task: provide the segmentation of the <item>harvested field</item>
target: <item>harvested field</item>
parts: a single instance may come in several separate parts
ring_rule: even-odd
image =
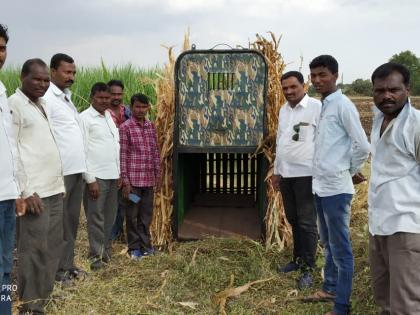
[[[350,97],[351,99],[354,103],[359,111],[360,115],[360,119],[367,135],[370,135],[371,128],[372,124],[372,106],[374,106],[372,97]],[[416,96],[417,97],[411,97],[411,101],[412,105],[418,109],[420,109],[420,97]]]
[[[125,253],[125,246],[121,244],[114,244],[112,263],[102,271],[91,273],[86,280],[78,282],[75,286],[63,289],[56,287],[51,301],[47,308],[48,314],[72,315],[89,314],[95,315],[120,314],[220,314],[217,294],[229,287],[232,280],[232,287],[238,287],[257,280],[267,280],[266,282],[256,283],[235,298],[228,298],[225,308],[227,314],[323,314],[330,309],[331,304],[302,304],[298,299],[313,291],[307,290],[300,292],[295,289],[298,274],[279,275],[276,270],[277,265],[286,263],[290,257],[290,248],[280,252],[272,250],[266,251],[263,244],[245,239],[235,239],[210,238],[199,241],[175,243],[169,249],[153,257],[149,257],[139,261],[130,261]],[[353,314],[374,314],[376,309],[373,304],[369,282],[369,269],[367,257],[367,211],[366,198],[367,184],[362,184],[358,188],[353,204],[351,228],[356,268],[352,301]],[[86,226],[83,215],[77,246],[77,264],[83,268],[88,270]],[[315,280],[318,287],[321,282],[321,268],[323,260],[320,250],[317,261],[318,267]]]

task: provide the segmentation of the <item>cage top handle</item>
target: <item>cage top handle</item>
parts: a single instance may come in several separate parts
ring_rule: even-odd
[[[211,48],[210,49],[210,50],[214,50],[216,47],[221,46],[226,46],[230,48],[230,49],[234,49],[233,47],[228,44],[224,43],[220,43],[216,45]]]

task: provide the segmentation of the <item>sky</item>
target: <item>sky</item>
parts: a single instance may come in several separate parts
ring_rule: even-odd
[[[27,59],[36,57],[43,58],[48,64],[52,55],[58,52],[67,53],[74,58],[77,66],[99,65],[102,59],[107,66],[130,63],[145,68],[163,65],[167,59],[167,50],[161,46],[175,46],[175,52],[180,53],[185,31],[190,28],[190,43],[196,45],[198,49],[208,49],[222,43],[234,47],[239,46],[248,47],[248,43],[254,41],[257,33],[269,38],[269,30],[281,38],[279,51],[287,64],[286,70],[299,70],[303,56],[302,72],[307,76],[309,72],[308,65],[313,58],[321,54],[331,54],[339,61],[340,82],[349,83],[358,78],[368,79],[375,68],[386,61],[393,55],[402,51],[410,50],[420,57],[419,23],[420,1],[412,0],[229,0],[40,0],[2,0],[0,7],[0,23],[5,24],[9,27],[8,57],[6,65],[20,65]]]

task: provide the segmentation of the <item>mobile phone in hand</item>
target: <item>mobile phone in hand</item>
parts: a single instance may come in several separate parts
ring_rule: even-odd
[[[128,195],[128,199],[134,203],[138,204],[137,203],[141,200],[141,197],[133,193],[131,193]]]

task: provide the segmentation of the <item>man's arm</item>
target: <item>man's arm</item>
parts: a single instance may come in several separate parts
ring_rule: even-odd
[[[369,155],[370,151],[370,145],[367,138],[366,134],[361,124],[360,120],[359,115],[356,108],[352,102],[347,106],[343,106],[342,117],[342,122],[345,129],[352,141],[352,146],[351,153],[352,153],[350,165],[350,173],[352,176],[359,172],[364,163],[367,159]]]
[[[15,159],[16,175],[20,190],[21,190],[21,195],[24,202],[22,200],[18,199],[16,203],[16,211],[19,216],[25,214],[27,208],[31,213],[40,214],[43,210],[43,204],[40,198],[36,192],[29,189],[30,188],[27,175],[25,169],[24,165],[21,159],[21,154],[18,143],[20,142],[21,136],[21,132],[23,124],[22,114],[20,110],[23,106],[19,103],[17,99],[11,99],[10,102],[10,106],[9,106],[12,111],[13,127],[13,132],[15,139],[17,156],[13,158]]]
[[[122,183],[122,193],[124,198],[127,199],[129,194],[132,190],[131,184],[129,180],[128,173],[128,166],[129,144],[129,132],[128,128],[125,128],[120,126],[119,132],[120,138],[120,169],[121,175],[120,175]]]
[[[280,161],[278,151],[279,145],[279,141],[282,134],[281,125],[281,107],[279,111],[278,122],[277,134],[276,138],[275,159],[273,165],[273,174],[271,177],[271,183],[274,190],[279,190],[280,186],[279,188],[281,178],[280,173]]]
[[[89,130],[90,124],[90,117],[85,112],[85,115],[80,115],[80,121],[82,128],[83,139],[85,152],[86,164],[86,172],[82,175],[88,186],[89,195],[93,200],[97,200],[99,196],[99,187],[96,178],[89,168],[90,163],[88,163],[89,157],[88,152],[88,148],[90,136]]]
[[[420,126],[418,129],[417,127],[417,132],[415,133],[414,138],[415,144],[414,142],[415,153],[415,157],[417,162],[420,163]]]

